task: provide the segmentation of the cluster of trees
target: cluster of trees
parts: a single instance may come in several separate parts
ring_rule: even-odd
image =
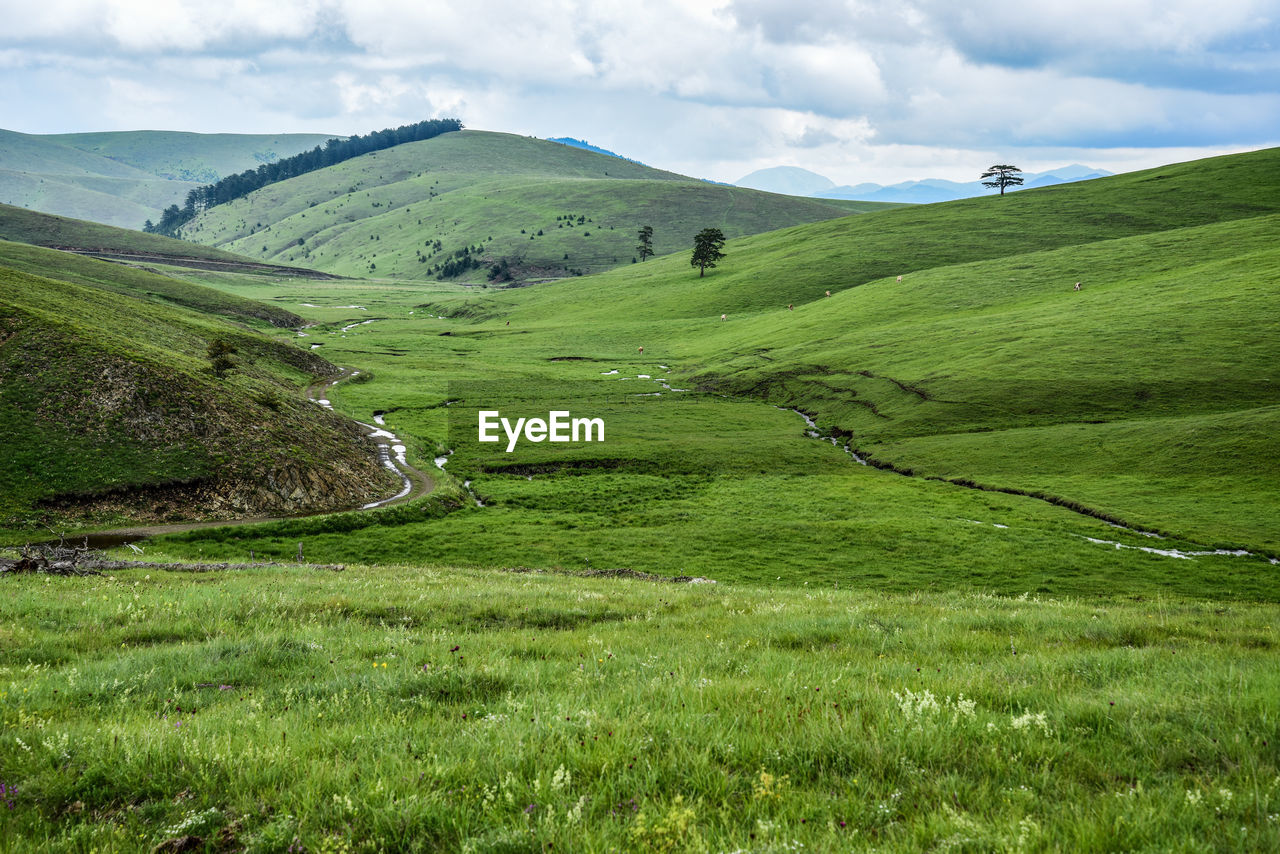
[[[267,185],[321,169],[361,155],[406,143],[425,140],[449,132],[462,130],[462,123],[456,119],[435,119],[343,139],[334,138],[311,150],[226,177],[214,183],[199,187],[189,192],[182,208],[172,205],[164,211],[158,224],[147,221],[143,231],[176,237],[181,227],[207,208],[235,200]]]
[[[722,251],[726,239],[720,228],[703,228],[694,238],[694,246],[691,258],[691,265],[699,268],[700,277],[705,276],[706,269],[715,267],[726,256]],[[639,242],[636,247],[637,256],[641,262],[654,255],[653,241],[654,233],[652,226],[646,225],[641,227],[637,235]],[[633,264],[637,261],[633,256]]]
[[[473,247],[468,245],[454,252],[447,260],[437,267],[428,269],[437,271],[437,279],[442,280],[461,275],[471,270],[480,268],[483,264],[479,257],[484,247],[480,244]]]

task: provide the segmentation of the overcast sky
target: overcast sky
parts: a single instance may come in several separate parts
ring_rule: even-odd
[[[433,117],[458,117],[470,128],[583,139],[646,163],[699,177],[732,181],[761,166],[790,165],[807,167],[841,184],[937,176],[967,181],[992,162],[1012,162],[1031,172],[1075,162],[1117,171],[1280,144],[1280,0],[696,0],[467,0],[198,0],[0,0],[0,127],[31,133],[148,129],[267,133],[290,132],[358,133]]]

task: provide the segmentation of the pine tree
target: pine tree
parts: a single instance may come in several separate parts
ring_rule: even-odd
[[[699,268],[701,277],[705,276],[705,269],[715,267],[718,261],[724,258],[725,254],[720,251],[724,245],[725,239],[721,230],[717,228],[705,228],[694,237],[695,243],[691,259],[691,265]]]
[[[1018,167],[1011,165],[994,165],[979,176],[984,179],[995,177],[994,180],[982,182],[985,187],[1000,189],[1000,195],[1004,194],[1006,187],[1022,185],[1024,179],[1014,174],[1022,172]]]
[[[653,226],[645,225],[640,230],[638,234],[639,243],[636,248],[641,262],[654,255],[653,244]]]

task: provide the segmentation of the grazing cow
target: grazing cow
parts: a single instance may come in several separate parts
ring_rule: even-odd
[[[638,352],[642,354],[644,351],[643,345],[638,348]]]
[[[722,314],[721,317],[722,321],[723,321],[727,320],[727,316],[726,314]]]
[[[829,290],[828,289],[825,293],[826,296],[829,297],[831,296],[831,291]]]
[[[1074,291],[1081,291],[1081,282],[1077,281],[1079,282],[1076,282],[1074,287]]]
[[[789,304],[788,306],[788,310],[793,310],[793,304]]]

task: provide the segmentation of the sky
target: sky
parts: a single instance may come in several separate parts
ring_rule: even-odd
[[[576,137],[654,166],[702,178],[732,182],[758,168],[783,165],[812,169],[841,185],[934,177],[968,181],[992,163],[1013,163],[1030,172],[1076,163],[1117,172],[1280,144],[1280,0],[732,0],[454,0],[197,0],[0,0],[0,128],[30,133],[152,129],[250,133],[313,132],[347,135],[439,117],[459,117],[467,127],[541,137]]]

